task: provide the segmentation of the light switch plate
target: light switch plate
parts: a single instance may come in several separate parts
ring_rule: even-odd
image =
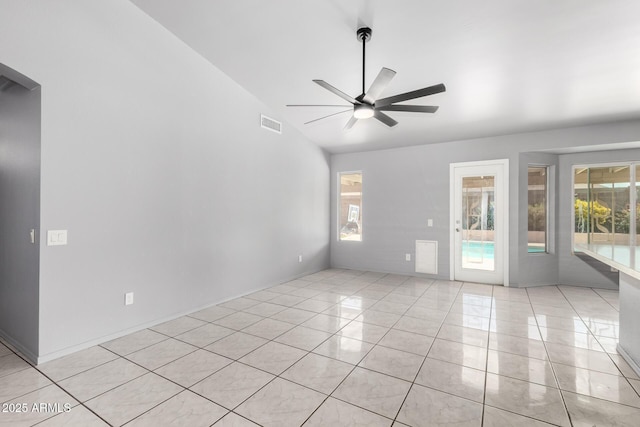
[[[134,293],[132,292],[127,292],[129,293],[125,293],[125,305],[132,305],[134,302]]]
[[[433,227],[433,221],[432,219],[428,219],[427,222],[427,226],[429,227]]]
[[[67,230],[47,230],[47,245],[50,246],[63,245],[67,245]]]

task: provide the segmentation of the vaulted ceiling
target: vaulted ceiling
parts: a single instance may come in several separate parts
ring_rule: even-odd
[[[631,0],[527,0],[450,1],[416,0],[132,0],[135,4],[276,112],[276,118],[299,129],[310,140],[333,153],[378,149],[533,131],[592,123],[640,118],[640,2]],[[358,26],[371,26],[374,35],[367,45],[366,80],[368,87],[383,66],[398,72],[382,97],[442,83],[446,84],[447,92],[405,103],[441,106],[435,114],[388,112],[400,123],[392,129],[373,119],[361,120],[349,131],[343,129],[351,114],[347,112],[305,126],[305,122],[342,110],[336,107],[286,108],[285,104],[343,104],[341,99],[311,81],[319,78],[355,97],[362,91],[362,47],[355,36]]]

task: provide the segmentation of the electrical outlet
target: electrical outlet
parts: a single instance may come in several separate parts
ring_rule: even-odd
[[[411,254],[407,253],[405,256],[405,260],[407,261],[411,261]]]
[[[134,293],[132,292],[127,292],[129,293],[125,293],[125,305],[132,305],[134,302]]]
[[[302,255],[299,255],[298,258],[298,262],[301,263],[302,261]]]

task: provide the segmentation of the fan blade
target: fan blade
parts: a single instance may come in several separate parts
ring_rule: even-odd
[[[369,89],[363,97],[363,101],[370,104],[373,104],[386,88],[389,84],[393,77],[395,76],[396,72],[390,69],[386,68],[382,68],[378,75],[371,85]]]
[[[353,104],[360,104],[360,102],[336,88],[322,80],[313,80],[313,82],[317,83],[317,84],[335,94],[347,101]]]
[[[439,84],[433,86],[393,96],[376,101],[376,107],[381,107],[400,102],[413,99],[427,96],[439,93],[446,91],[444,84]]]
[[[289,104],[285,106],[288,107],[336,107],[351,108],[351,106],[345,105],[340,105],[320,104]]]
[[[385,114],[378,110],[375,110],[374,115],[374,117],[383,123],[390,127],[392,127],[398,124],[398,122],[389,116]]]
[[[304,123],[305,125],[327,118],[346,112],[352,112],[353,110],[353,108],[349,108],[351,109],[341,111],[336,113],[330,114],[329,115],[318,118]]]
[[[344,130],[348,130],[352,128],[353,126],[358,120],[355,116],[352,116],[348,122],[346,124],[344,128]]]
[[[430,113],[434,113],[438,110],[439,106],[429,106],[407,105],[389,105],[381,107],[376,107],[376,110],[385,111],[396,111],[411,112]]]

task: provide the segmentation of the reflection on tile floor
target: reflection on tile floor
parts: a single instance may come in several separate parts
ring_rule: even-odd
[[[619,331],[617,291],[565,286],[541,287],[526,289],[426,279],[398,275],[331,269],[244,296],[35,367],[0,342],[0,426],[239,426],[432,426],[453,424],[463,426],[589,426],[596,425],[637,426],[640,415],[640,379],[615,351]]]

